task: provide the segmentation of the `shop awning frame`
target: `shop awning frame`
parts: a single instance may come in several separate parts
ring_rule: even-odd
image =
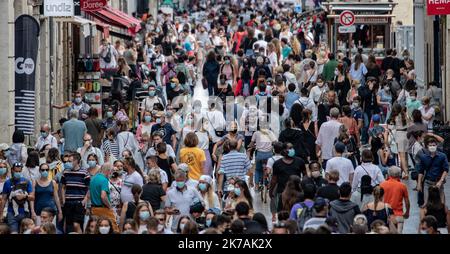
[[[136,34],[141,28],[141,21],[133,17],[132,17],[125,13],[113,8],[109,6],[105,6],[102,10],[90,12],[87,13],[104,23],[115,27],[128,29],[128,34],[132,36]]]

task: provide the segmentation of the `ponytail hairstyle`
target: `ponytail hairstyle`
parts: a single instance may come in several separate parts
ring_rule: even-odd
[[[125,163],[126,164],[127,164],[139,173],[143,179],[144,183],[145,182],[145,178],[143,173],[142,171],[136,163],[134,159],[132,157],[128,157],[123,159]]]
[[[131,189],[131,193],[132,193],[135,205],[136,207],[139,203],[140,197],[142,193],[142,191],[143,191],[141,186],[137,184],[133,184]]]
[[[382,187],[378,186],[377,186],[373,188],[374,204],[374,208],[373,215],[376,216],[376,208],[379,202],[383,202],[382,201],[384,194],[384,189]]]

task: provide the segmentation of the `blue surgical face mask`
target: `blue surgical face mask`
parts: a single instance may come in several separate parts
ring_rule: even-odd
[[[113,116],[113,112],[109,111],[106,113],[107,118],[112,118]]]
[[[170,85],[173,90],[176,86],[176,84],[175,83],[171,83]]]
[[[212,220],[211,219],[207,219],[205,223],[205,224],[207,227],[211,227]]]
[[[147,220],[150,216],[150,215],[149,211],[143,211],[139,213],[139,216],[141,220]]]
[[[41,174],[41,177],[46,178],[48,178],[49,174],[49,172],[47,171],[43,171],[39,174]]]
[[[89,162],[87,163],[89,167],[90,168],[94,168],[97,164],[97,162],[92,160],[89,160],[91,161],[87,161]]]
[[[185,182],[183,181],[177,181],[176,184],[177,188],[181,189],[184,188],[185,184]]]
[[[14,172],[14,177],[15,179],[19,179],[22,178],[22,173],[20,172]]]
[[[73,167],[73,163],[71,162],[65,162],[64,165],[64,169],[67,170],[71,170]]]
[[[240,196],[241,195],[241,191],[240,188],[235,188],[234,191],[234,193],[236,196]]]
[[[156,92],[154,91],[149,91],[149,96],[151,97],[155,96]]]
[[[143,89],[147,90],[149,86],[149,84],[145,83],[143,83],[142,86]]]
[[[80,104],[82,101],[83,100],[79,97],[76,97],[75,99],[75,103]]]
[[[161,119],[159,118],[157,118],[156,121],[157,124],[160,124],[161,123]]]
[[[201,192],[202,191],[206,191],[207,187],[207,184],[205,183],[200,183],[198,186]]]
[[[46,138],[48,137],[48,133],[46,132],[41,132],[41,137],[45,139]]]
[[[288,155],[288,156],[292,158],[293,157],[295,156],[295,149],[291,148],[290,150],[289,148]]]
[[[144,116],[144,121],[148,123],[149,122],[151,122],[151,116]]]
[[[4,176],[2,175],[6,174],[7,170],[7,168],[0,168],[0,176]]]

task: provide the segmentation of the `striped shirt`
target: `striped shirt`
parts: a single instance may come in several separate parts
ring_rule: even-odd
[[[110,155],[112,154],[114,158],[118,159],[119,157],[119,147],[118,143],[116,139],[112,140],[108,140],[110,139],[104,141],[101,148],[105,155]]]
[[[245,180],[245,177],[251,166],[250,161],[247,157],[248,156],[235,150],[223,155],[221,162],[220,169],[225,174],[226,180],[227,183],[229,179],[233,177],[236,177],[240,179]]]
[[[90,181],[90,175],[86,169],[80,169],[78,170],[65,170],[61,178],[61,182],[65,187],[65,197],[66,201],[82,201],[85,197],[89,187]]]
[[[318,229],[320,226],[325,224],[326,218],[324,217],[313,217],[306,221],[303,227],[303,230],[308,229],[306,228]]]

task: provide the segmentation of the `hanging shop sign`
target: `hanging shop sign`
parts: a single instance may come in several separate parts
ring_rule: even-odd
[[[75,11],[74,10],[74,0],[45,0],[43,6],[43,12],[44,16],[49,17],[70,17],[74,16]]]
[[[102,9],[107,5],[107,1],[105,0],[81,0],[81,10],[84,11],[98,11]]]
[[[427,0],[427,15],[449,15],[450,13],[450,0]]]

